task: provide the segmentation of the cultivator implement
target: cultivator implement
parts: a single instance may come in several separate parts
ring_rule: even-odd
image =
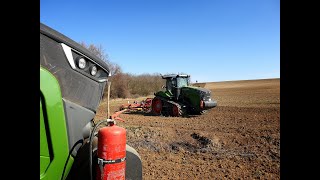
[[[148,113],[151,112],[152,100],[154,98],[146,98],[146,99],[140,102],[134,101],[133,103],[129,103],[129,100],[128,103],[124,104],[122,104],[119,108],[120,111],[125,110],[127,110],[127,112],[138,111],[144,112]]]

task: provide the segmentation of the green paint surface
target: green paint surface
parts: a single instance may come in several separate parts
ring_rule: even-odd
[[[40,104],[40,179],[46,179],[50,180],[57,179],[61,179],[62,174],[63,170],[65,164],[69,153],[67,133],[66,123],[63,104],[62,100],[61,91],[59,84],[56,78],[48,71],[40,67],[40,92],[42,96]],[[70,157],[65,173],[65,177],[66,177],[74,161],[72,157]],[[52,154],[49,153],[51,148]],[[46,122],[47,128],[45,125]],[[43,112],[45,109],[45,113]]]

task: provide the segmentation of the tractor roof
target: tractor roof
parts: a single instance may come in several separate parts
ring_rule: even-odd
[[[187,78],[191,76],[190,75],[184,74],[168,74],[166,75],[161,75],[163,79],[172,78],[183,77]]]
[[[67,37],[51,28],[42,23],[40,23],[40,33],[45,35],[55,40],[60,43],[63,43],[71,47],[72,48],[77,50],[90,58],[96,62],[104,68],[109,72],[110,71],[108,66],[106,63],[91,52],[76,42]]]

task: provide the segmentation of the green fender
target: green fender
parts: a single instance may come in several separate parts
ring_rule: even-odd
[[[63,170],[65,164],[69,153],[67,131],[63,104],[62,100],[61,91],[59,84],[56,78],[48,71],[40,66],[40,179],[44,180],[49,179],[61,179],[62,174]],[[64,175],[64,179],[66,178],[69,171],[73,163],[74,159],[70,156]]]
[[[170,91],[160,91],[156,93],[155,92],[155,96],[163,97],[164,98],[168,99],[174,96],[173,95]]]

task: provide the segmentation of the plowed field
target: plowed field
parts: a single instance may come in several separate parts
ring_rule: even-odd
[[[124,122],[117,121],[117,125],[127,128],[127,143],[136,149],[141,156],[143,167],[143,179],[280,179],[280,79],[268,79],[266,80],[255,80],[220,82],[206,83],[205,88],[210,89],[213,95],[213,99],[217,100],[218,106],[214,108],[205,114],[186,118],[178,117],[164,117],[152,116],[140,113],[123,114],[119,116],[126,121]],[[110,104],[111,112],[117,111],[120,105],[128,100],[132,102],[132,100],[128,99],[126,100],[112,100]],[[106,114],[107,102],[102,102],[98,111],[98,115],[102,116]]]

